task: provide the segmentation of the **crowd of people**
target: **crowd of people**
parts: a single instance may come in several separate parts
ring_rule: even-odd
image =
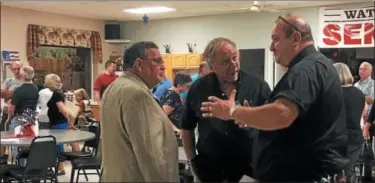
[[[63,91],[63,87],[61,79],[57,74],[49,74],[45,76],[44,85],[41,89],[33,83],[34,75],[34,71],[33,67],[25,65],[18,61],[14,61],[10,66],[13,76],[5,79],[1,89],[1,96],[4,100],[4,106],[2,106],[2,112],[1,131],[13,130],[18,126],[22,125],[20,119],[26,115],[31,115],[25,111],[33,111],[37,119],[39,129],[75,129],[82,125],[86,125],[94,121],[91,106],[90,98],[85,88],[79,88],[73,91],[74,98],[71,102],[75,103],[79,107],[79,111],[75,117],[70,112],[69,106],[65,103],[68,99],[68,92]],[[116,63],[112,61],[107,61],[105,65],[106,71],[97,77],[94,87],[94,96],[99,103],[106,87],[118,77],[115,73],[116,67]],[[22,148],[12,147],[10,151],[6,151],[6,147],[2,146],[0,152],[3,157],[6,154],[12,153],[12,157],[17,157]],[[65,175],[64,163],[59,163],[57,175]],[[80,151],[80,143],[71,143],[72,151]],[[64,145],[58,145],[58,152],[65,152]],[[16,162],[24,166],[26,161]]]
[[[204,62],[202,68],[206,67],[209,71],[193,82],[187,73],[177,73],[173,83],[164,76],[165,67],[157,45],[149,41],[137,42],[125,51],[123,60],[125,68],[124,76],[117,79],[104,92],[101,109],[103,150],[102,159],[102,182],[179,182],[178,161],[178,149],[175,133],[181,135],[184,150],[193,173],[199,182],[238,182],[245,174],[261,182],[313,182],[320,181],[329,176],[343,173],[349,183],[355,181],[354,167],[365,140],[370,140],[370,127],[373,119],[369,113],[374,96],[371,64],[364,62],[360,68],[361,80],[353,85],[354,80],[347,65],[340,63],[333,63],[316,49],[309,24],[301,18],[289,14],[286,18],[279,16],[272,32],[270,50],[274,53],[275,62],[288,69],[272,91],[266,82],[255,76],[241,71],[239,53],[235,43],[230,39],[219,37],[210,41],[203,52]],[[126,153],[125,158],[117,158]]]

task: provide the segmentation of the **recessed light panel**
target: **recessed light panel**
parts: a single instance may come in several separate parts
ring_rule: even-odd
[[[146,7],[140,8],[124,9],[123,11],[128,13],[139,14],[145,14],[158,13],[162,13],[169,12],[177,10],[175,9],[163,6],[157,6],[155,7]]]

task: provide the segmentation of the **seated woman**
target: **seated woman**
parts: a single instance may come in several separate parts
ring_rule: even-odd
[[[179,123],[180,116],[182,115],[183,105],[182,100],[180,96],[181,93],[188,91],[192,81],[191,77],[188,73],[184,72],[180,72],[175,75],[173,86],[163,93],[161,97],[160,98],[160,102],[162,106],[164,111],[168,116],[171,122],[172,127],[178,135],[180,132],[181,125]]]
[[[76,119],[76,125],[81,126],[79,125],[84,125],[92,121],[91,118],[93,118],[93,115],[88,94],[86,90],[82,88],[76,90],[72,93],[75,95],[76,103],[77,101],[79,108],[80,106],[80,111]]]
[[[48,102],[47,104],[48,108],[48,117],[51,124],[51,129],[72,129],[73,127],[74,122],[74,118],[71,117],[65,104],[65,96],[62,92],[61,90],[62,86],[61,80],[59,76],[55,74],[48,74],[45,78],[45,87],[50,89],[53,93],[51,98]],[[64,175],[65,173],[64,167],[63,163],[59,163],[58,171],[58,175]],[[71,147],[72,145],[73,151],[78,151],[80,150],[79,143],[71,143]],[[62,145],[58,145],[58,152],[63,152],[64,150],[64,146]]]

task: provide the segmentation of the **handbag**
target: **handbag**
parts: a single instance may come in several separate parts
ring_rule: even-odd
[[[80,108],[72,102],[68,100],[65,100],[65,103],[64,103],[67,109],[67,111],[71,117],[73,117],[74,120],[78,115],[79,111],[80,113]]]

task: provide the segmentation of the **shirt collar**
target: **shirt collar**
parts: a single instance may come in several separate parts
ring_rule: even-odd
[[[310,45],[305,48],[293,58],[291,62],[289,63],[288,68],[291,68],[300,61],[306,56],[309,54],[313,53],[317,51],[315,47],[313,46],[315,45]]]
[[[223,94],[223,91],[221,90],[219,81],[217,76],[216,73],[212,72],[207,75],[211,75],[213,79],[213,87],[217,89],[214,90],[219,91],[220,91],[220,94]],[[236,99],[238,94],[239,88],[240,88],[242,83],[242,79],[246,73],[242,71],[239,71],[238,76],[238,78],[236,84],[236,91],[237,89],[236,97]]]
[[[142,88],[146,90],[151,94],[151,91],[150,90],[142,79],[133,73],[129,71],[125,71],[123,76],[128,78],[134,81],[139,84]]]
[[[370,77],[366,78],[368,79],[363,80],[359,80],[359,83],[366,83],[370,81],[371,80],[373,79]]]
[[[105,74],[110,76],[115,75],[115,73],[111,74],[106,71],[104,71]]]

